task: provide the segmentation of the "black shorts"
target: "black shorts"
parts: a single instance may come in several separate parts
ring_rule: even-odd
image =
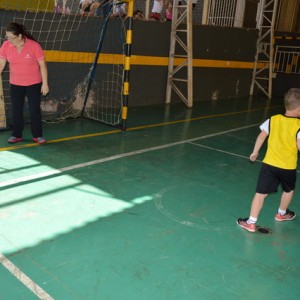
[[[283,191],[288,193],[295,189],[296,179],[297,175],[296,170],[288,170],[279,168],[263,163],[260,172],[257,183],[256,192],[262,194],[269,194],[277,191],[280,184],[281,184]]]

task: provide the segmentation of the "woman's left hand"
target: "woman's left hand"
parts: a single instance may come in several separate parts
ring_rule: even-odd
[[[41,89],[41,93],[44,97],[45,96],[49,93],[49,89],[48,84],[44,83],[42,83]]]

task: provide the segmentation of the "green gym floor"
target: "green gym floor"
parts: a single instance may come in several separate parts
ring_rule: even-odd
[[[28,124],[23,136],[24,141],[16,145],[6,144],[11,132],[0,132],[0,299],[9,300],[34,299],[83,300],[236,300],[300,300],[300,216],[291,222],[277,223],[273,218],[279,204],[280,193],[268,196],[257,224],[271,229],[251,234],[235,225],[237,217],[248,217],[251,202],[265,148],[261,152],[258,162],[252,163],[248,159],[259,131],[259,124],[271,115],[283,112],[282,99],[253,99],[231,99],[196,103],[192,109],[187,109],[184,104],[160,105],[152,107],[129,108],[127,132],[123,132],[92,121],[80,120],[57,124],[44,124],[44,133],[49,143],[41,146],[32,143]],[[300,187],[296,192],[291,208],[300,214]]]

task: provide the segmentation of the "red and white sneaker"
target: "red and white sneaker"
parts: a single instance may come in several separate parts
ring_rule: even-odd
[[[37,137],[39,138],[33,138],[33,141],[39,144],[43,144],[46,143],[46,139],[42,137]]]
[[[288,221],[292,220],[296,217],[296,213],[288,209],[287,209],[285,214],[284,215],[280,215],[278,212],[275,216],[275,220],[280,222],[284,221]]]
[[[255,232],[256,230],[256,225],[254,223],[248,224],[247,222],[248,218],[243,218],[245,219],[239,218],[238,218],[236,222],[237,222],[237,225],[241,227],[250,232]]]
[[[21,136],[21,138],[14,137],[16,136],[11,136],[10,138],[9,136],[8,143],[17,143],[22,141],[23,140]]]

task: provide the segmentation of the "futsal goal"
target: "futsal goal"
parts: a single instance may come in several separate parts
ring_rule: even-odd
[[[5,0],[0,2],[0,43],[3,44],[6,35],[5,28],[8,23],[13,22],[24,24],[27,29],[41,45],[44,50],[48,67],[50,94],[42,99],[41,105],[43,120],[49,122],[59,122],[77,118],[87,118],[126,130],[129,90],[129,82],[134,0],[115,1],[109,1],[92,12],[88,10],[80,11],[79,1],[29,0]],[[11,104],[9,94],[9,72],[7,67],[2,74],[3,97],[0,97],[0,103],[3,107],[0,111],[0,129],[6,129],[10,127]],[[28,112],[25,107],[25,117]]]

